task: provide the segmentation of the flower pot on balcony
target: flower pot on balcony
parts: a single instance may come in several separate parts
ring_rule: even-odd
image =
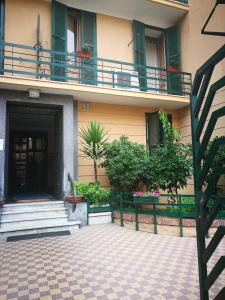
[[[178,67],[173,65],[169,65],[167,71],[170,72],[174,73],[178,73]]]
[[[92,57],[92,56],[91,52],[87,51],[77,51],[77,57],[80,58],[84,58],[88,59]]]

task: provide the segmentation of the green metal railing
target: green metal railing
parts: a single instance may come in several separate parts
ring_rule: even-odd
[[[179,219],[180,235],[182,238],[183,234],[183,219],[189,218],[194,219],[196,215],[195,210],[194,195],[186,195],[178,194],[180,195],[160,194],[160,200],[164,198],[167,202],[160,202],[158,197],[134,197],[133,193],[122,193],[120,193],[111,197],[112,222],[114,222],[114,211],[119,211],[120,215],[120,226],[124,226],[123,213],[133,213],[135,216],[135,226],[136,230],[139,230],[139,222],[138,215],[145,215],[152,216],[153,218],[154,233],[157,234],[157,217],[170,217]],[[224,210],[218,215],[218,219],[225,219],[225,205]],[[148,208],[143,208],[143,206],[148,205]],[[184,203],[188,201],[190,203]]]
[[[222,165],[210,172],[213,161],[218,153],[220,147],[225,145],[225,136],[221,136],[214,140],[208,152],[209,144],[217,122],[220,118],[225,117],[225,106],[218,108],[214,104],[215,110],[210,114],[210,110],[213,105],[214,98],[217,92],[225,87],[225,76],[219,79],[210,86],[209,86],[211,78],[216,67],[225,57],[225,45],[223,45],[212,57],[201,66],[197,72],[194,80],[191,98],[192,134],[193,155],[194,165],[194,181],[195,185],[196,219],[198,254],[199,271],[200,293],[201,300],[209,300],[209,290],[225,268],[225,252],[217,262],[211,271],[208,273],[207,265],[210,258],[218,246],[225,235],[225,226],[221,226],[217,230],[207,247],[205,238],[212,223],[220,212],[225,201],[225,197],[221,198],[217,197],[214,202],[211,208],[208,208],[208,204],[216,190],[219,179],[225,174],[225,166]],[[215,299],[225,299],[225,286],[223,286]],[[210,178],[207,185],[205,184],[207,176],[211,173]]]
[[[80,84],[84,84],[95,85],[105,87],[124,89],[136,91],[141,91],[173,94],[186,96],[190,94],[191,88],[191,73],[179,72],[174,73],[162,68],[157,68],[149,66],[143,66],[126,62],[101,58],[96,57],[86,58],[81,58],[74,55],[75,53],[59,52],[41,48],[4,42],[0,42],[0,73],[6,75],[15,76],[19,76],[44,80],[48,80],[74,82]],[[141,82],[145,82],[145,86],[141,86]]]
[[[123,226],[123,213],[133,213],[135,216],[135,226],[136,230],[139,230],[139,222],[138,215],[145,215],[152,216],[153,218],[154,233],[157,234],[157,217],[170,217],[179,219],[180,235],[182,238],[183,234],[183,219],[189,218],[194,219],[196,215],[195,210],[194,195],[188,195],[180,194],[176,195],[166,194],[161,194],[160,197],[146,197],[134,196],[134,193],[130,193],[120,192],[121,193],[111,194],[107,201],[105,198],[104,205],[95,206],[91,206],[90,200],[87,200],[87,221],[89,218],[89,214],[92,213],[107,212],[111,212],[112,223],[114,223],[114,211],[119,211],[120,217],[120,226]],[[225,205],[224,210],[220,212],[217,217],[219,219],[225,219]],[[211,204],[207,204],[209,209],[212,207]],[[148,205],[148,208],[143,208],[143,205]]]

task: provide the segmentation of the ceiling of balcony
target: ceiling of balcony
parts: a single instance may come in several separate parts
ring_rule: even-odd
[[[157,3],[158,0],[154,0],[155,2],[148,0],[84,0],[57,0],[60,2],[68,6],[75,8],[108,15],[131,20],[135,19],[150,25],[157,26],[162,28],[166,28],[171,26],[177,23],[186,12],[186,10],[163,4]],[[169,3],[171,1],[166,1]]]

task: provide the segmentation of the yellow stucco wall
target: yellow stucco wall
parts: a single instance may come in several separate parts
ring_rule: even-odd
[[[37,21],[37,17],[40,13],[40,39],[44,48],[51,48],[51,2],[40,0],[6,0],[5,7],[5,41],[32,46],[36,45]],[[132,25],[132,21],[122,19],[100,14],[97,14],[97,49],[99,57],[125,61],[129,62],[133,62],[133,42],[128,48],[128,44],[133,40]]]
[[[133,43],[129,44],[132,41],[133,37],[132,21],[127,20],[113,17],[100,14],[97,14],[97,39],[98,55],[99,57],[129,62],[133,63]]]
[[[181,35],[181,57],[182,69],[188,72],[191,72],[193,79],[196,71],[200,66],[224,44],[224,38],[220,37],[204,35],[201,34],[201,30],[214,5],[214,3],[210,0],[204,0],[204,6],[201,0],[189,0],[190,10],[188,14],[184,17],[180,23]],[[185,143],[191,143],[191,125],[190,112],[189,108],[178,110],[178,123]],[[218,6],[214,16],[206,29],[213,31],[213,30],[225,32],[224,11],[223,6]],[[221,90],[216,94],[212,107],[211,105],[209,116],[210,116],[212,112],[221,107],[224,106],[225,91]],[[215,68],[210,85],[225,74],[225,60],[217,67]],[[225,135],[225,118],[222,118],[217,122],[213,137],[218,136]],[[189,186],[186,192],[193,192],[193,182],[191,181]],[[203,131],[205,130],[206,126]]]
[[[122,135],[127,135],[132,141],[140,143],[146,144],[146,134],[145,113],[155,111],[156,109],[151,108],[128,106],[113,105],[97,103],[91,103],[90,109],[84,109],[82,103],[83,102],[78,102],[78,132],[80,131],[81,127],[85,127],[91,120],[95,120],[101,123],[109,132],[108,137],[110,141],[117,139]],[[87,182],[94,182],[94,173],[93,164],[91,160],[83,156],[79,150],[78,161],[78,174],[79,180]],[[105,186],[109,185],[108,181],[105,175],[104,169],[99,168],[98,172],[99,176],[99,181]],[[173,123],[175,127],[178,124],[176,112],[168,111],[168,113],[172,113],[173,117]]]
[[[23,44],[33,46],[36,44],[37,24],[37,17],[40,13],[40,39],[44,48],[51,48],[51,3],[41,0],[5,0],[5,41],[15,43]]]

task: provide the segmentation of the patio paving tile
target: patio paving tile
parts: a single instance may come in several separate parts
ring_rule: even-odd
[[[69,236],[51,237],[13,242],[0,241],[0,300],[29,300],[36,299],[51,300],[55,299],[72,300],[121,300],[169,300],[198,300],[199,296],[196,242],[195,238],[185,237],[181,238],[172,236],[156,235],[145,232],[138,232],[112,224],[86,227]],[[223,273],[211,289],[210,295],[211,299],[216,295],[225,282],[225,274]],[[223,241],[215,254],[210,260],[209,270],[218,259],[220,255],[224,255],[225,241]]]

